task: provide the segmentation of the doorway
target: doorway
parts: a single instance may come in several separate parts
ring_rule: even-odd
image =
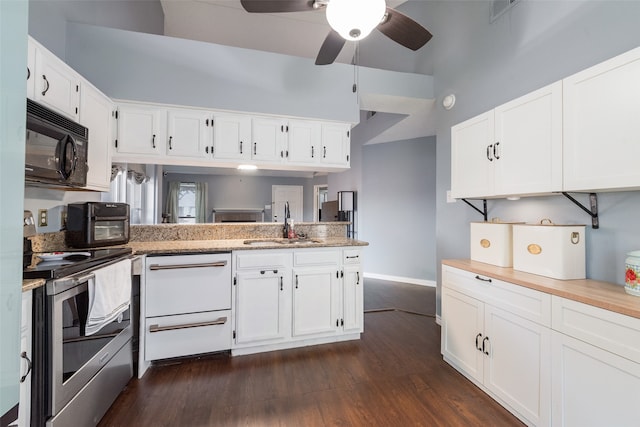
[[[328,201],[328,185],[325,184],[321,185],[314,185],[314,213],[313,222],[319,222],[322,217],[321,212],[323,203]]]
[[[284,208],[285,202],[289,202],[290,218],[296,222],[303,222],[303,186],[277,185],[272,185],[272,222],[284,222]]]

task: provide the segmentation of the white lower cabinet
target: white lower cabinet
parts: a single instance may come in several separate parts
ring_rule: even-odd
[[[637,407],[640,396],[640,319],[634,318],[554,296],[553,301],[552,370],[553,385],[552,390],[553,403],[552,412],[553,426],[615,426],[620,427],[640,425],[640,412]]]
[[[337,248],[306,248],[283,250],[254,250],[234,252],[234,280],[233,349],[235,354],[247,353],[357,338],[363,330],[363,306],[362,275],[360,261],[360,250]]]
[[[339,271],[336,265],[307,268],[298,268],[294,270],[293,311],[293,328],[292,335],[296,337],[335,334],[340,326],[340,319],[338,303],[339,299]]]
[[[214,253],[208,254],[155,256],[149,254],[146,258],[145,279],[141,294],[144,301],[144,308],[140,310],[144,315],[144,337],[141,344],[146,361],[226,350],[231,349],[231,253]]]
[[[525,423],[532,425],[549,425],[551,405],[550,380],[550,299],[544,294],[512,284],[445,266],[443,270],[442,311],[442,352],[445,360],[495,398]],[[540,324],[528,318],[539,318],[540,313],[546,313],[547,321]],[[522,297],[514,303],[503,297],[510,294]],[[475,286],[469,286],[472,280],[476,281]]]
[[[22,292],[21,332],[20,335],[20,358],[21,362],[20,367],[20,391],[19,400],[18,419],[11,426],[21,427],[30,425],[31,398],[32,342],[32,291]]]

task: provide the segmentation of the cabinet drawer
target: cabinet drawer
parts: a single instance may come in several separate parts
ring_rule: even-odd
[[[146,312],[147,317],[200,312],[227,309],[231,308],[231,275],[230,254],[204,254],[202,255],[189,255],[154,257],[147,257],[146,262],[145,296]]]
[[[346,249],[344,250],[343,251],[343,264],[360,264],[361,262],[361,250],[359,249]]]
[[[552,329],[589,343],[613,353],[640,363],[640,319],[631,317],[553,295],[552,302]]]
[[[302,249],[294,251],[294,266],[303,266],[326,265],[337,265],[339,261],[339,252],[334,250],[325,251]]]
[[[220,311],[151,318],[146,318],[145,327],[145,360],[153,360],[226,350],[231,349],[231,310]]]
[[[504,281],[443,265],[443,285],[454,289],[485,302],[547,327],[551,327],[551,295]]]
[[[265,251],[253,251],[236,253],[236,268],[239,269],[260,268],[285,267],[290,265],[291,253],[290,251],[282,252],[275,250],[269,250]]]

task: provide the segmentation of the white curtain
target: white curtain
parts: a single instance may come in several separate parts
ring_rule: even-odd
[[[199,182],[195,184],[196,188],[195,193],[196,215],[196,223],[205,223],[207,220],[207,182]]]
[[[173,223],[178,223],[179,211],[179,206],[178,199],[179,201],[180,182],[169,182],[169,187],[167,196],[165,212],[169,215],[168,222]]]

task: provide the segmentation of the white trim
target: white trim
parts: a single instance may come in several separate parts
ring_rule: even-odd
[[[441,316],[437,314],[435,317],[436,324],[441,325],[442,325],[441,320]]]
[[[412,284],[429,287],[436,287],[436,282],[431,280],[418,279],[414,278],[405,277],[388,275],[372,273],[364,272],[363,274],[364,278],[369,278],[397,282]]]
[[[285,341],[278,343],[248,346],[246,347],[236,347],[232,343],[231,354],[233,356],[238,356],[265,352],[303,347],[308,346],[340,342],[354,340],[358,340],[362,337],[360,333],[350,333],[352,334],[337,335],[333,335],[325,337],[299,340]]]

